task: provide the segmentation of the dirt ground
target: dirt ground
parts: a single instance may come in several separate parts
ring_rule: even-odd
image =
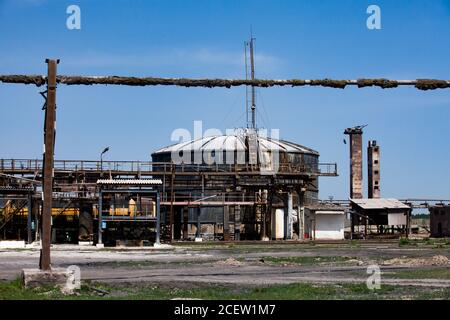
[[[82,280],[109,283],[152,283],[172,285],[186,283],[206,284],[265,285],[299,283],[365,283],[368,277],[367,266],[378,265],[382,271],[381,280],[383,284],[437,288],[450,288],[450,249],[448,245],[442,247],[424,246],[401,247],[398,243],[361,245],[361,244],[322,245],[296,244],[254,244],[249,245],[232,244],[228,245],[217,245],[211,244],[174,246],[159,249],[149,248],[111,248],[100,249],[89,247],[55,245],[52,249],[52,267],[63,267],[75,265],[80,266]],[[37,268],[39,259],[39,249],[17,249],[15,250],[0,250],[0,280],[15,280],[23,268]],[[414,271],[415,277],[408,276],[407,271]],[[435,276],[433,270],[439,270],[439,277]]]

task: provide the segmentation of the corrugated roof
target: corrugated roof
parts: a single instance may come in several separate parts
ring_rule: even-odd
[[[313,211],[335,211],[339,212],[341,211],[345,211],[349,208],[343,206],[329,203],[317,203],[315,204],[311,204],[305,205],[305,208],[310,210]]]
[[[344,210],[336,211],[325,211],[319,210],[321,211],[316,211],[315,214],[318,215],[341,215],[345,214],[345,211]]]
[[[246,132],[236,131],[235,133],[226,135],[220,135],[203,137],[199,139],[179,143],[165,147],[154,152],[154,154],[172,152],[178,152],[182,151],[184,152],[201,151],[240,150],[242,151],[247,149],[245,141]],[[266,137],[258,136],[258,143],[259,147],[262,152],[269,151],[273,151],[293,153],[305,153],[318,155],[320,154],[316,151],[298,144],[283,140],[279,140]]]
[[[384,198],[380,199],[350,199],[351,202],[357,205],[363,209],[410,209],[410,206],[407,205],[396,199],[388,198]]]
[[[97,179],[97,184],[118,185],[161,185],[163,180],[159,179],[99,179],[98,181]]]

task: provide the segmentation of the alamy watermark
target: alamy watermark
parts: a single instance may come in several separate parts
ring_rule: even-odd
[[[65,285],[63,289],[62,290],[64,293],[71,294],[76,290],[80,290],[81,288],[81,271],[79,267],[75,265],[70,265],[72,266],[67,267],[66,272],[67,280]]]
[[[280,147],[278,143],[279,137],[279,129],[271,129],[270,132],[266,129],[226,129],[225,132],[225,138],[219,140],[215,139],[224,135],[220,129],[212,128],[203,131],[203,125],[202,121],[194,121],[194,126],[193,135],[188,129],[180,128],[174,130],[171,135],[171,141],[178,143],[179,148],[172,148],[171,153],[171,162],[178,165],[253,165],[257,166],[262,174],[272,174],[279,171],[279,153]],[[264,141],[263,145],[260,144]]]
[[[377,290],[381,289],[381,270],[379,266],[377,265],[371,265],[367,267],[367,272],[370,276],[367,278],[366,283],[368,289],[371,290]]]
[[[66,10],[66,13],[70,15],[66,18],[66,25],[67,29],[72,30],[80,30],[81,28],[81,10],[79,6],[77,5],[69,5]]]
[[[379,30],[382,28],[381,25],[381,8],[377,5],[369,5],[366,11],[370,16],[367,18],[366,25],[369,30]]]

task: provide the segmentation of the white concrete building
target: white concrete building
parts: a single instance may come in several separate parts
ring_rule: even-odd
[[[310,206],[305,208],[305,229],[307,237],[316,240],[341,240],[345,239],[344,232],[346,215],[345,211],[342,207],[333,205],[320,205],[318,206]]]

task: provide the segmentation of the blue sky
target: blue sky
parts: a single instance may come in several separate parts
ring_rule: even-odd
[[[250,25],[256,38],[256,76],[260,78],[336,78],[385,77],[399,79],[432,78],[450,79],[450,0],[372,1],[357,0],[337,1],[218,1],[100,1],[0,0],[0,74],[46,74],[45,58],[60,58],[59,74],[244,78],[243,41],[249,37]],[[348,146],[342,143],[344,128],[367,123],[364,138],[365,147],[368,139],[376,139],[382,147],[381,194],[386,197],[450,198],[450,90],[422,92],[411,87],[385,90],[374,88],[350,89],[305,88],[271,88],[258,90],[259,126],[280,129],[281,137],[318,150],[321,154],[321,162],[338,162],[340,178],[321,178],[321,197],[348,198]],[[233,128],[245,125],[244,112],[245,88],[217,89],[162,87],[138,88],[103,86],[85,87],[59,86],[57,99],[58,105],[57,140],[55,155],[57,159],[97,159],[104,146],[112,147],[106,158],[112,160],[148,160],[152,151],[169,144],[172,131],[177,128],[193,129],[193,120],[202,120],[205,128]],[[41,87],[0,84],[0,158],[41,158],[43,117]],[[382,17],[382,30],[366,29],[367,7],[371,4],[380,5]],[[81,7],[81,30],[68,30],[66,9],[71,3]]]

